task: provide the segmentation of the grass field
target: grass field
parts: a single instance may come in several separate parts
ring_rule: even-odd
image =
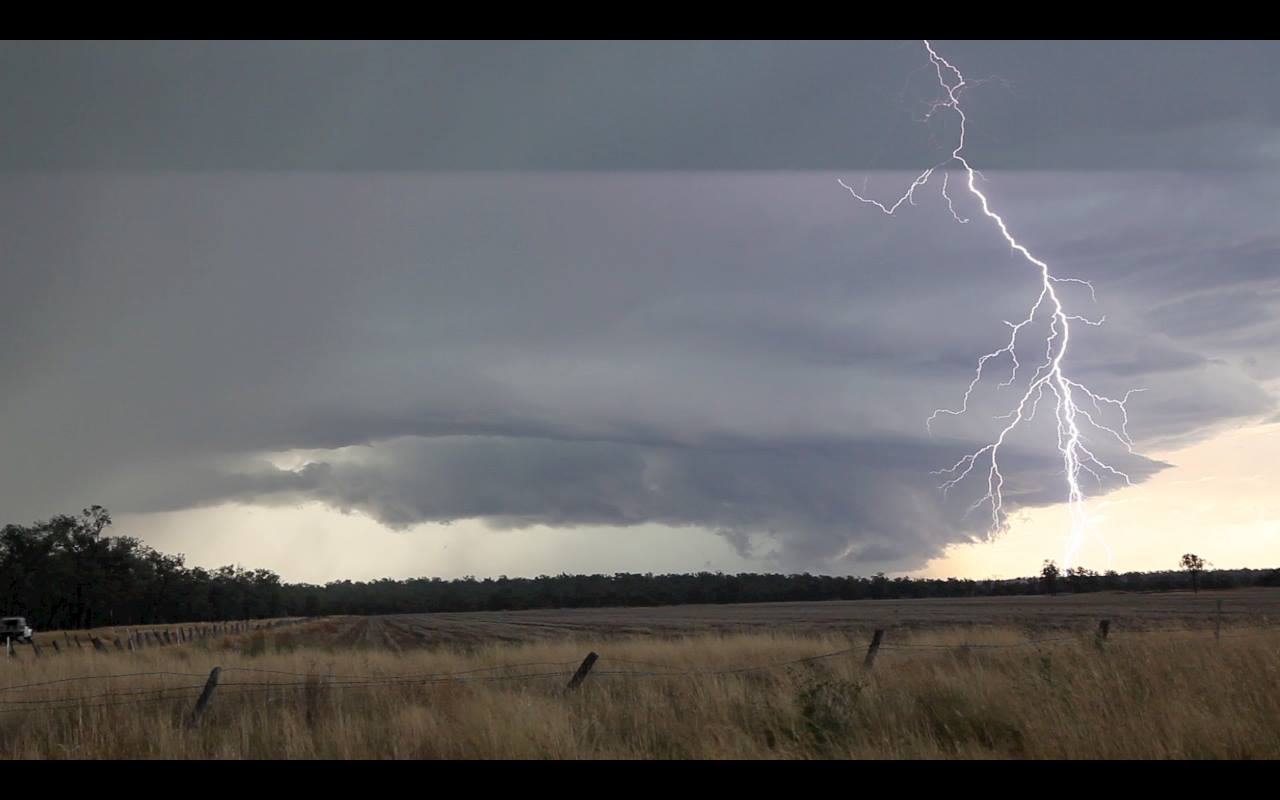
[[[21,758],[1279,758],[1280,746],[1280,629],[1267,626],[1280,592],[1250,590],[1196,595],[1120,595],[963,601],[821,603],[326,619],[132,652],[78,650],[36,657],[26,647],[0,665],[0,757]],[[221,682],[199,727],[187,728],[189,713],[213,665],[222,667]],[[564,684],[589,650],[601,656],[579,689],[566,693]],[[873,669],[862,666],[871,630],[887,629]],[[1100,649],[1092,634],[1102,616],[1113,620],[1111,634]],[[1213,635],[1217,599],[1224,600],[1221,639]]]

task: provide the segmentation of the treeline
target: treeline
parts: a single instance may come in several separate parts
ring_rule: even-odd
[[[230,566],[212,570],[185,567],[182,557],[159,553],[133,537],[103,535],[112,520],[106,510],[95,505],[78,516],[62,515],[34,525],[6,525],[0,533],[0,614],[26,616],[35,629],[85,628],[112,625],[276,617],[287,607],[280,577],[267,570],[246,570]]]
[[[1187,572],[1161,572],[1064,576],[1052,582],[1038,577],[1008,580],[938,579],[876,576],[872,577],[739,573],[564,575],[529,578],[489,578],[380,580],[368,582],[339,581],[320,586],[288,585],[286,595],[301,591],[306,608],[322,614],[375,614],[616,606],[652,606],[700,603],[728,603],[966,597],[1088,592],[1108,590],[1157,591],[1192,588],[1192,578]],[[1280,584],[1280,570],[1210,570],[1199,574],[1199,589],[1207,589]]]
[[[1101,574],[1079,569],[1060,575],[1004,580],[939,579],[742,573],[563,575],[531,578],[387,579],[365,582],[339,581],[322,585],[283,583],[275,572],[228,566],[212,570],[185,566],[182,557],[159,553],[135,538],[103,534],[112,521],[106,510],[96,506],[77,516],[64,515],[28,526],[7,525],[0,532],[0,614],[26,616],[36,629],[80,628],[115,625],[342,614],[378,614],[620,606],[991,596],[1112,590],[1155,591],[1192,588],[1192,575],[1185,571]],[[1280,570],[1207,570],[1198,574],[1199,589],[1280,584]]]

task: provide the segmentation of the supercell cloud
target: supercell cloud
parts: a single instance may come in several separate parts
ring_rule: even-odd
[[[910,568],[990,524],[963,492],[943,498],[931,473],[990,438],[990,413],[923,426],[932,409],[958,401],[978,355],[996,348],[1038,290],[1038,278],[979,221],[958,227],[932,192],[907,216],[889,219],[852,201],[835,178],[892,192],[924,157],[886,138],[879,117],[909,131],[926,83],[902,85],[921,58],[909,44],[662,44],[697,77],[661,93],[670,64],[634,45],[400,47],[289,45],[272,61],[250,45],[227,78],[197,68],[222,56],[203,45],[183,57],[148,44],[189,71],[150,71],[106,45],[49,45],[37,77],[51,84],[5,138],[0,193],[3,410],[0,500],[7,522],[31,519],[98,502],[117,512],[181,510],[231,501],[272,505],[315,500],[407,530],[419,522],[479,518],[500,527],[663,524],[706,528],[784,568],[845,571]],[[1083,65],[1091,92],[1070,80],[1069,44],[1045,46],[1055,71],[1014,46],[955,43],[948,56],[1004,78],[972,93],[973,157],[1006,220],[1059,273],[1093,281],[1107,325],[1078,332],[1070,357],[1075,377],[1108,395],[1143,386],[1130,402],[1131,429],[1141,452],[1193,440],[1224,421],[1275,415],[1274,384],[1280,373],[1280,239],[1274,234],[1280,125],[1263,84],[1248,104],[1228,102],[1233,76],[1280,59],[1274,45],[1195,50],[1215,73],[1183,87],[1181,102],[1204,111],[1180,116],[1153,102],[1124,106],[1091,61]],[[1061,501],[1060,462],[1039,428],[1010,442],[1007,502],[1016,507]],[[104,94],[75,112],[99,125],[40,139],[72,110],[93,66]],[[1046,155],[1046,130],[1065,136],[1102,108],[1114,118],[1065,154]],[[210,90],[219,116],[184,121],[176,75]],[[580,102],[606,97],[610,81],[639,105],[597,104],[594,124],[568,125]],[[544,105],[516,96],[518,63],[541,65]],[[1141,45],[1147,58],[1182,70],[1190,45]],[[349,86],[319,90],[304,65],[345,75]],[[309,127],[267,112],[284,96],[298,102]],[[1136,481],[1163,465],[1118,454]],[[990,386],[974,399],[996,414],[1003,403]],[[474,65],[463,85],[440,64]],[[36,59],[38,44],[11,49],[9,60]],[[452,107],[469,109],[449,126],[437,115]],[[1005,103],[1041,120],[1011,122]],[[134,101],[145,127],[120,110]],[[1123,149],[1149,133],[1151,148]]]

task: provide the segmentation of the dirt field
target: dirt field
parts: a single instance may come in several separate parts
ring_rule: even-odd
[[[328,639],[315,644],[385,648],[395,651],[424,646],[531,642],[564,639],[611,638],[648,635],[683,636],[704,633],[783,632],[796,635],[811,634],[862,633],[874,628],[911,631],[973,626],[1035,631],[1090,631],[1103,619],[1110,619],[1113,632],[1214,628],[1219,600],[1222,604],[1222,629],[1280,623],[1280,588],[1260,588],[1212,592],[1126,593],[1104,592],[1075,595],[903,600],[881,600],[673,606],[650,608],[615,608],[453,613],[336,618],[314,632]]]

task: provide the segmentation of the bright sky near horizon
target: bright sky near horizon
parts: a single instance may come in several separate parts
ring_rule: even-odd
[[[1177,568],[1182,553],[1194,552],[1220,568],[1273,568],[1280,563],[1280,497],[1274,490],[1280,478],[1276,455],[1280,450],[1280,424],[1257,423],[1229,429],[1201,442],[1179,450],[1152,455],[1175,465],[1137,486],[1120,489],[1089,504],[1094,530],[1107,542],[1087,541],[1078,564],[1096,570],[1141,571]],[[950,545],[944,554],[911,574],[935,577],[1011,577],[1035,574],[1045,558],[1061,561],[1060,551],[1051,546],[1066,530],[1064,505],[1025,510],[1011,526],[1010,531],[996,541]]]

